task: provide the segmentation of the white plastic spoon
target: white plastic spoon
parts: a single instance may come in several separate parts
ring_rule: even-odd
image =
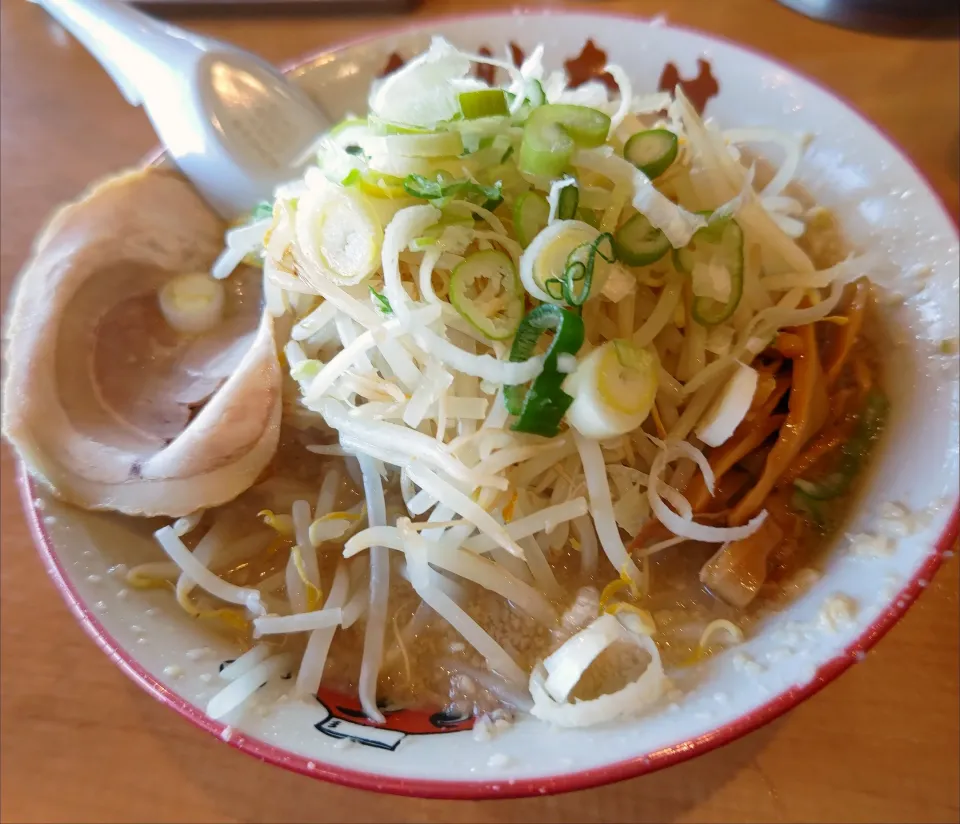
[[[163,24],[116,0],[35,0],[83,44],[104,67],[129,103],[143,106],[172,159],[206,199],[225,218],[235,217],[265,198],[270,198],[276,185],[297,176],[318,136],[330,126],[327,117],[304,92],[261,58],[230,45]]]

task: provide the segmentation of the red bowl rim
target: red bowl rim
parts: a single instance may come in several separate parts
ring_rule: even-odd
[[[595,787],[647,774],[723,746],[775,719],[824,687],[865,655],[905,613],[930,581],[960,536],[960,499],[954,506],[946,526],[913,578],[891,599],[890,605],[857,639],[835,657],[821,665],[809,683],[783,691],[768,702],[718,728],[693,739],[604,766],[553,776],[512,780],[503,778],[473,781],[460,781],[402,778],[349,769],[308,758],[248,736],[208,717],[201,709],[169,690],[124,650],[89,609],[69,579],[43,522],[43,514],[36,505],[36,488],[23,463],[18,460],[18,482],[22,502],[39,555],[50,577],[84,630],[127,676],[152,696],[204,730],[220,738],[236,748],[259,759],[303,775],[359,789],[413,797],[468,800],[524,797],[562,793]],[[420,18],[408,26],[388,28],[324,49],[283,66],[285,72],[307,65],[321,56],[335,53],[389,35],[430,28],[433,23],[515,14],[550,16],[596,16],[648,22],[650,18],[603,10],[517,8]],[[838,101],[883,137],[905,163],[913,169],[939,203],[945,215],[956,225],[957,217],[950,214],[940,196],[921,171],[888,135],[855,107],[817,81],[756,50],[713,34],[670,23],[669,27],[723,43],[766,60],[803,79]]]

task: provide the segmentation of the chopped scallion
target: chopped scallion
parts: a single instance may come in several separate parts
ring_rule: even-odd
[[[596,256],[598,255],[610,264],[616,260],[613,244],[613,236],[609,233],[602,233],[592,242],[580,244],[568,256],[561,285],[563,298],[569,305],[579,307],[589,298],[593,280]],[[605,242],[609,245],[609,255],[600,250],[600,246]]]
[[[254,221],[259,221],[271,217],[273,214],[273,201],[262,201],[252,208],[251,219]]]
[[[483,89],[459,93],[458,100],[463,117],[468,120],[486,117],[502,116],[509,114],[509,110],[504,92],[499,89]]]
[[[613,243],[618,259],[631,266],[646,266],[664,257],[671,248],[670,242],[662,231],[652,225],[646,216],[639,213],[634,215],[615,231]]]
[[[554,336],[546,354],[543,371],[533,381],[529,388],[514,385],[505,387],[504,398],[508,411],[520,418],[512,425],[512,430],[552,437],[558,434],[560,422],[574,399],[561,389],[566,374],[557,367],[560,354],[575,355],[583,345],[585,334],[583,320],[575,312],[550,304],[542,304],[524,317],[517,330],[509,357],[509,361],[525,361],[533,355],[543,332],[553,330]]]
[[[579,189],[575,183],[564,187],[560,191],[558,199],[557,218],[561,220],[567,220],[575,218],[579,201]]]
[[[606,141],[611,119],[604,113],[590,107],[568,104],[546,104],[533,109],[525,123],[520,153],[520,169],[527,173],[554,178],[559,176],[569,164],[577,146],[588,148],[600,146]]]
[[[713,326],[722,323],[732,316],[740,301],[743,293],[744,244],[743,233],[738,223],[730,217],[724,217],[713,221],[695,233],[686,247],[674,250],[673,255],[676,268],[687,274],[694,274],[694,267],[701,265],[721,268],[729,275],[730,283],[729,297],[725,302],[701,295],[694,299],[692,306],[692,316],[700,325]]]
[[[392,306],[386,296],[376,291],[371,284],[369,288],[371,294],[377,304],[380,311],[384,314],[389,315],[393,314]]]
[[[535,236],[546,227],[548,221],[550,208],[547,199],[542,195],[534,191],[528,191],[521,194],[515,202],[513,212],[514,226],[518,239],[523,247],[528,246]]]
[[[456,267],[451,274],[449,295],[451,303],[464,319],[485,336],[494,340],[503,340],[513,336],[521,320],[524,309],[524,292],[512,260],[502,252],[490,250],[473,253]],[[487,298],[482,303],[480,297]]]
[[[678,140],[676,134],[666,129],[654,129],[640,132],[630,137],[624,146],[624,157],[640,170],[651,180],[657,177],[667,170],[677,157],[678,151]]]

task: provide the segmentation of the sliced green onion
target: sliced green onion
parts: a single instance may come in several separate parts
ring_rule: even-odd
[[[488,136],[481,137],[478,144],[478,150],[487,148],[492,147],[495,141],[495,137],[490,135],[486,135]]]
[[[371,136],[364,141],[364,147],[371,156],[394,156],[428,158],[454,157],[460,155],[464,148],[461,134],[452,130],[445,132],[431,132],[423,134],[397,134],[381,136]]]
[[[339,135],[348,129],[365,128],[369,125],[366,118],[346,118],[332,127],[329,133],[331,137]]]
[[[579,190],[576,184],[572,184],[564,187],[560,191],[558,199],[557,218],[563,220],[574,219],[577,209],[579,201]]]
[[[524,127],[520,153],[520,169],[527,173],[553,178],[558,177],[569,164],[577,146],[590,148],[605,144],[610,125],[610,118],[605,114],[589,107],[569,104],[547,104],[535,108],[530,114]]]
[[[641,425],[651,411],[658,388],[659,359],[653,347],[638,348],[629,340],[618,339],[609,341],[594,349],[577,364],[577,368],[564,383],[564,389],[575,398],[566,415],[567,423],[587,437],[598,439],[612,438],[632,431]]]
[[[295,216],[295,228],[298,250],[307,264],[319,270],[324,277],[337,284],[355,286],[369,278],[379,266],[384,235],[382,220],[366,197],[354,187],[331,186],[323,190],[309,189],[300,197]]]
[[[475,172],[475,177],[478,182],[486,186],[495,186],[499,185],[502,190],[511,191],[515,196],[528,189],[529,185],[519,173],[515,164],[508,161],[482,167]]]
[[[579,307],[589,298],[593,281],[596,255],[611,263],[616,260],[612,235],[604,232],[591,242],[581,244],[572,251],[567,259],[562,282],[562,297],[569,305]],[[603,241],[609,243],[610,255],[605,254],[599,249]]]
[[[619,368],[601,370],[598,377],[598,384],[601,397],[613,408],[626,414],[636,414],[642,411],[649,412],[656,394],[659,378],[658,374],[659,360],[655,349],[651,347],[643,348],[637,347],[630,340],[616,339],[611,342]]]
[[[521,194],[515,202],[513,212],[514,228],[518,239],[523,247],[528,246],[535,236],[547,226],[549,215],[549,205],[547,199],[542,195],[534,191],[528,191]]]
[[[475,224],[475,217],[471,214],[465,214],[459,211],[451,212],[444,212],[444,217],[437,224],[426,231],[426,234],[431,234],[436,231],[438,237],[442,234],[443,230],[449,227],[454,226],[470,229],[474,228]]]
[[[558,300],[563,300],[563,282],[558,278],[548,278],[544,283],[544,288],[551,298]]]
[[[341,185],[345,187],[351,186],[358,183],[361,180],[362,174],[359,169],[353,167],[341,181]]]
[[[727,301],[723,302],[704,296],[695,297],[692,307],[693,318],[703,326],[714,326],[726,321],[734,312],[741,299],[743,290],[743,233],[739,225],[733,218],[726,217],[714,221],[696,232],[685,247],[673,250],[673,257],[676,268],[687,274],[692,274],[696,265],[720,265],[726,270],[730,278],[730,293]]]
[[[252,209],[251,216],[251,221],[258,221],[272,217],[273,213],[273,201],[261,201]]]
[[[348,153],[354,155],[364,154],[359,142],[370,134],[367,119],[348,118],[335,125],[329,132],[329,136],[335,144],[341,147]]]
[[[463,318],[485,336],[494,340],[504,340],[514,335],[524,313],[524,292],[512,260],[501,251],[486,250],[472,254],[453,269],[450,282],[450,302]],[[479,297],[486,299],[481,304]]]
[[[652,225],[646,216],[639,213],[634,215],[615,231],[613,241],[618,260],[632,266],[646,266],[662,258],[671,248],[671,244],[663,232]]]
[[[458,99],[461,111],[465,119],[470,120],[485,117],[509,115],[509,110],[504,92],[499,89],[484,89],[460,93]]]
[[[520,276],[527,292],[539,300],[546,302],[563,301],[563,283],[568,265],[579,258],[585,265],[587,257],[585,250],[596,241],[599,235],[596,229],[578,221],[555,220],[536,235],[520,257]],[[602,274],[605,267],[601,267],[597,272]]]
[[[409,242],[409,247],[410,251],[415,252],[425,251],[426,249],[436,245],[438,241],[438,237],[429,235],[425,235],[415,238]]]
[[[624,147],[624,157],[652,180],[666,171],[675,160],[678,153],[678,139],[674,133],[665,129],[654,129],[639,132],[628,139]]]
[[[371,115],[367,120],[368,127],[373,135],[394,135],[398,134],[413,135],[422,135],[431,133],[431,129],[423,128],[401,124],[383,120],[375,116]]]
[[[384,295],[376,291],[372,285],[370,285],[369,289],[372,296],[375,300],[381,313],[388,315],[392,315],[393,313],[392,307],[387,297]]]
[[[492,186],[487,186],[465,179],[451,179],[441,171],[433,180],[417,174],[408,175],[403,181],[403,188],[410,196],[428,200],[446,202],[453,199],[483,198],[481,205],[488,210],[494,209],[503,201],[502,188],[499,181]],[[443,203],[434,203],[442,207]]]
[[[534,108],[546,104],[546,96],[542,85],[539,80],[534,79],[527,82],[526,89],[526,99]]]
[[[348,175],[363,193],[372,197],[387,199],[399,199],[406,198],[407,194],[403,186],[403,179],[395,176],[369,170],[361,173],[357,177],[353,177],[352,172]],[[348,185],[345,178],[343,185]]]
[[[859,471],[873,444],[879,437],[885,424],[889,407],[886,397],[874,388],[868,393],[854,433],[841,447],[839,463],[835,471],[818,481],[811,481],[800,479],[794,481],[795,488],[807,498],[820,501],[836,498],[846,493]]]
[[[514,114],[514,122],[522,123],[526,120],[533,109],[543,105],[547,102],[545,93],[542,84],[537,80],[527,80],[523,101],[522,104]],[[510,92],[505,93],[508,105],[512,105],[516,99],[516,95]]]
[[[444,218],[424,231],[423,235],[417,237],[410,241],[410,251],[422,251],[436,244],[446,229],[455,226],[470,229],[474,228],[475,222],[472,216],[450,215],[445,214]]]
[[[560,388],[567,374],[558,369],[558,358],[560,354],[576,355],[583,344],[585,335],[583,320],[574,312],[549,304],[542,304],[524,317],[517,330],[509,357],[512,362],[527,360],[533,355],[540,337],[545,331],[553,330],[554,336],[545,356],[543,372],[533,380],[530,388],[514,385],[504,387],[504,400],[509,413],[520,417],[512,426],[512,430],[552,437],[558,434],[560,422],[574,399]]]

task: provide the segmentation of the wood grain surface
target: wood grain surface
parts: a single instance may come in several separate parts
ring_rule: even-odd
[[[21,515],[11,455],[5,446],[2,457],[2,566],[0,665],[0,817],[4,821],[291,821],[440,821],[463,822],[618,821],[959,821],[960,721],[958,705],[958,563],[949,562],[920,601],[867,659],[814,698],[764,729],[698,759],[641,779],[562,797],[502,802],[441,802],[385,797],[323,784],[257,762],[225,746],[141,693],[84,635],[43,573]],[[2,135],[0,267],[4,300],[42,221],[58,203],[77,194],[92,179],[136,161],[156,142],[143,112],[127,106],[96,63],[37,8],[20,0],[3,0],[0,10],[0,124]],[[932,183],[954,215],[958,208],[958,43],[950,40],[887,39],[841,30],[801,18],[770,0],[676,0],[669,2],[597,2],[591,8],[656,14],[742,42],[798,68],[850,100],[900,144]],[[315,48],[402,23],[411,16],[279,17],[225,9],[216,16],[190,17],[185,24],[283,62]],[[412,17],[471,11],[477,5],[461,0],[427,1]]]

